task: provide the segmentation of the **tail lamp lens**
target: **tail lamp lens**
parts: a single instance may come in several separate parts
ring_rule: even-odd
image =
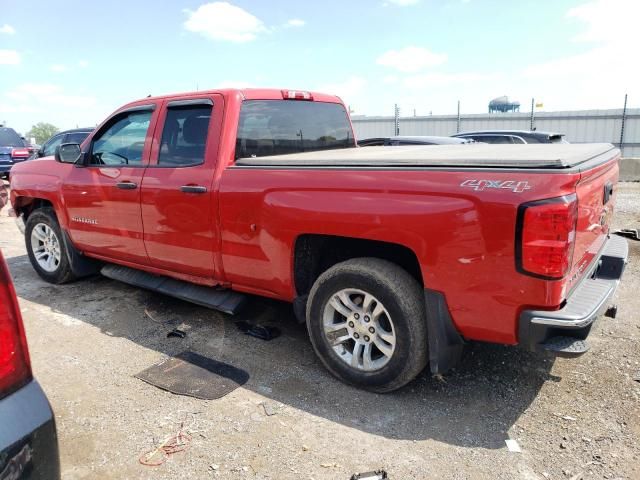
[[[11,157],[14,158],[25,158],[29,157],[30,154],[28,149],[26,148],[13,148],[11,152]]]
[[[15,293],[6,262],[0,252],[0,399],[22,386],[31,378],[31,371],[25,334]]]
[[[518,237],[516,241],[516,259],[518,270],[527,274],[546,279],[561,279],[570,271],[576,234],[576,227],[578,212],[576,195],[561,197],[528,203],[520,206],[518,214]]]

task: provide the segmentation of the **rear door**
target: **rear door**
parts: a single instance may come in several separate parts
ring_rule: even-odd
[[[151,149],[153,127],[157,119],[158,111],[155,102],[119,112],[106,122],[92,138],[85,156],[85,165],[72,168],[62,187],[69,219],[70,234],[75,244],[83,250],[107,257],[147,265],[148,259],[144,246],[140,203],[142,178],[148,163]]]
[[[151,157],[151,163],[145,174],[142,184],[142,215],[144,226],[144,243],[151,262],[155,266],[179,273],[212,279],[214,275],[214,252],[218,243],[216,210],[217,196],[214,191],[213,184],[224,104],[222,95],[211,94],[164,102],[154,138],[154,147]]]

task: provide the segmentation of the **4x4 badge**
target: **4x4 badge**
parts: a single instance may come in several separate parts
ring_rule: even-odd
[[[486,189],[505,189],[510,190],[516,193],[520,193],[532,188],[527,181],[523,181],[507,180],[503,181],[497,180],[482,180],[471,179],[463,181],[460,185],[462,187],[470,188],[477,191],[482,191]]]

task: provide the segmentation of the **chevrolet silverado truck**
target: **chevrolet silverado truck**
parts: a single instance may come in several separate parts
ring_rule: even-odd
[[[56,155],[16,165],[11,174],[11,204],[25,225],[26,250],[34,269],[47,282],[62,283],[96,273],[234,314],[249,293],[291,302],[297,318],[306,324],[313,348],[331,374],[348,383],[377,392],[393,391],[409,382],[429,364],[432,374],[442,374],[455,365],[466,341],[496,342],[573,357],[588,350],[586,338],[596,318],[608,309],[628,256],[626,241],[608,232],[616,196],[619,150],[608,144],[411,146],[405,147],[357,147],[349,115],[340,99],[326,94],[284,90],[222,90],[145,98],[124,106],[110,116],[81,144],[59,145]]]

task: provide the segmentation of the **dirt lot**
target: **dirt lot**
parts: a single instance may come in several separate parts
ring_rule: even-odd
[[[347,479],[354,473],[384,468],[392,479],[640,479],[640,434],[640,242],[631,241],[631,262],[618,291],[619,314],[616,320],[602,318],[590,336],[591,351],[578,359],[550,359],[513,348],[471,343],[461,365],[441,382],[426,374],[400,391],[389,395],[370,394],[341,384],[328,374],[315,357],[303,326],[296,324],[286,305],[253,300],[254,320],[280,326],[284,335],[268,343],[239,333],[231,317],[99,277],[59,287],[41,281],[29,264],[22,238],[5,208],[0,215],[0,245],[11,267],[23,310],[35,374],[47,393],[57,417],[64,479],[194,478]],[[220,400],[203,401],[167,393],[136,379],[133,375],[166,357],[189,349],[248,370],[250,382]],[[138,456],[177,431],[184,419],[193,436],[190,449],[174,455],[160,467],[142,466]],[[640,184],[621,184],[615,226],[640,228]],[[189,333],[184,339],[166,337],[168,331],[179,325]],[[508,452],[505,438],[518,440],[522,453]]]

